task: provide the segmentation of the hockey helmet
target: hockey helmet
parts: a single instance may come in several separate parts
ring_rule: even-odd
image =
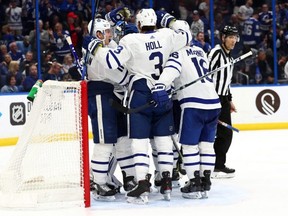
[[[239,34],[238,30],[235,26],[231,26],[227,25],[221,30],[221,37],[223,36],[225,37],[233,35],[237,36],[237,42],[239,42],[240,38],[239,39]]]
[[[142,28],[144,26],[156,26],[157,17],[155,11],[151,8],[147,8],[149,9],[142,9],[137,13],[136,18],[136,22],[138,26],[138,22],[140,22],[140,27]]]
[[[104,36],[105,34],[105,30],[110,29],[111,27],[110,23],[107,20],[99,18],[96,18],[94,21],[94,25],[93,29],[92,36],[96,36],[96,34],[99,30]],[[93,21],[91,20],[88,24],[88,29],[89,33],[91,32],[92,24]]]
[[[173,30],[178,31],[176,30],[181,30],[187,32],[191,31],[190,30],[190,27],[188,23],[184,20],[176,20],[173,25],[173,27],[172,25]]]

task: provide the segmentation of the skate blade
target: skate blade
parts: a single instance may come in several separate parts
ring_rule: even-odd
[[[126,200],[129,204],[130,203],[136,204],[143,205],[147,204],[149,200],[148,199],[148,195],[142,195],[139,197],[129,197],[128,195]]]
[[[92,198],[96,201],[110,202],[115,200],[116,199],[115,196],[102,196],[96,193],[97,192],[92,192]]]
[[[169,201],[170,201],[171,197],[171,190],[167,191],[165,191],[163,195],[164,200]]]
[[[202,199],[207,199],[208,197],[208,191],[202,191],[201,193]]]
[[[181,187],[180,183],[177,179],[177,181],[172,181],[172,188],[177,188]]]
[[[202,197],[201,193],[199,192],[192,192],[190,193],[182,193],[182,197],[184,198],[191,199],[201,199]]]
[[[235,173],[227,173],[229,174],[221,172],[220,173],[216,172],[213,172],[211,176],[212,179],[227,179],[235,177]]]

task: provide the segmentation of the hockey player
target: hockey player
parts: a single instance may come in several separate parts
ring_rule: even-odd
[[[106,68],[113,69],[125,64],[132,77],[129,85],[130,97],[128,106],[132,109],[147,103],[152,99],[151,90],[162,71],[164,64],[169,57],[169,54],[185,46],[191,39],[191,33],[182,31],[176,32],[168,28],[165,28],[155,31],[157,18],[154,9],[141,9],[136,16],[136,22],[140,32],[141,33],[125,35],[120,41],[116,49],[102,48],[101,41],[96,39],[89,44],[89,50]],[[160,190],[165,199],[170,199],[171,185],[171,174],[173,166],[173,162],[172,141],[170,136],[174,133],[171,101],[167,101],[166,105],[154,107],[150,107],[137,113],[133,113],[128,116],[129,120],[129,137],[132,138],[132,148],[136,177],[139,185],[127,194],[127,201],[135,203],[147,203],[151,185],[149,181],[149,158],[148,151],[150,134],[153,134],[158,154],[159,170],[162,175],[162,182]],[[158,21],[164,27],[170,27],[173,29],[175,18],[167,13],[162,13],[163,16]],[[153,91],[158,91],[162,89],[161,85],[154,87]]]
[[[115,109],[110,106],[109,99],[118,100],[115,94],[115,84],[125,84],[128,73],[122,66],[117,69],[119,72],[114,74],[109,69],[105,69],[93,55],[88,54],[87,68],[88,86],[88,109],[92,127],[94,146],[91,162],[91,166],[93,178],[95,185],[95,190],[92,195],[95,200],[106,200],[110,201],[115,199],[115,195],[117,192],[116,188],[111,188],[108,176],[109,176],[109,165],[114,151],[115,153],[114,144],[117,144],[120,149],[117,153],[119,157],[123,157],[123,152],[127,147],[125,143],[129,145],[129,140],[123,138],[125,134],[119,134],[117,123],[119,125],[119,114]],[[97,18],[94,22],[93,32],[92,35],[102,41],[104,45],[112,48],[117,46],[116,42],[110,39],[112,38],[110,23],[103,19]],[[92,28],[92,21],[90,21],[88,27],[90,31]],[[86,46],[84,43],[83,45],[84,49]],[[126,163],[122,159],[122,163]],[[85,54],[82,56],[86,56],[86,52]]]
[[[182,196],[189,199],[202,198],[206,198],[211,185],[210,176],[214,168],[215,155],[213,147],[213,143],[215,139],[218,118],[221,106],[219,98],[216,92],[211,78],[208,77],[191,85],[180,91],[177,91],[176,97],[181,105],[181,117],[179,135],[179,141],[182,146],[184,166],[189,180],[184,187],[181,188]],[[160,77],[154,86],[161,85],[166,87],[170,86],[173,81],[176,89],[186,84],[195,80],[204,75],[208,72],[209,62],[203,49],[193,45],[191,47],[187,46],[178,51],[171,54]],[[160,105],[167,100],[168,96],[167,91],[163,90],[153,93],[153,99]],[[189,28],[189,26],[184,25],[182,29]]]
[[[223,65],[233,61],[231,54],[231,50],[233,50],[236,44],[239,40],[239,34],[237,28],[233,26],[226,25],[221,31],[221,37],[222,43],[215,46],[208,55],[209,63],[209,70],[213,70],[222,66]],[[212,76],[214,84],[216,91],[219,96],[222,106],[220,115],[219,120],[223,121],[230,125],[231,125],[231,112],[236,112],[236,109],[232,101],[232,95],[230,91],[230,85],[232,80],[233,70],[234,65],[230,64],[232,65],[221,70]],[[229,168],[225,166],[226,160],[226,155],[230,147],[232,140],[233,134],[231,130],[219,124],[218,123],[216,139],[214,144],[214,148],[216,156],[215,165],[215,169],[213,173],[212,172],[212,177],[217,178],[227,178],[234,177],[235,173],[235,169]]]

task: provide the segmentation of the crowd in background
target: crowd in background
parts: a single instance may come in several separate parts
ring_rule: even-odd
[[[87,26],[92,16],[91,0],[39,0],[39,17],[41,72],[38,74],[37,59],[37,49],[35,15],[35,0],[0,0],[0,27],[1,31],[0,38],[0,86],[1,92],[28,92],[40,77],[44,81],[48,79],[65,81],[75,79],[75,63],[68,44],[65,39],[65,35],[71,36],[72,42],[79,57],[83,56],[81,51],[83,37],[89,34]],[[273,41],[272,19],[273,15],[271,1],[265,0],[214,0],[214,8],[210,8],[209,0],[153,0],[153,8],[157,10],[164,9],[178,19],[186,20],[190,24],[193,37],[191,44],[202,47],[207,54],[211,49],[210,10],[214,10],[214,38],[215,44],[219,43],[219,31],[227,24],[237,27],[240,35],[240,39],[232,53],[235,58],[251,49],[256,52],[257,56],[250,58],[235,65],[233,80],[234,85],[269,84],[276,84],[274,80]],[[276,4],[276,23],[277,27],[276,36],[278,83],[288,83],[288,0],[278,0]],[[97,8],[95,17],[105,18],[105,14],[122,5],[128,6],[132,13],[131,22],[134,22],[134,15],[140,8],[148,8],[151,2],[147,0],[100,0]]]

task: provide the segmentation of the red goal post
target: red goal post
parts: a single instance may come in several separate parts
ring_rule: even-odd
[[[90,207],[90,188],[88,121],[88,110],[87,87],[86,81],[69,82],[53,81],[50,80],[43,83],[36,96],[29,116],[9,161],[4,169],[0,174],[0,207],[36,208],[39,207],[49,208],[53,207],[78,206]]]

